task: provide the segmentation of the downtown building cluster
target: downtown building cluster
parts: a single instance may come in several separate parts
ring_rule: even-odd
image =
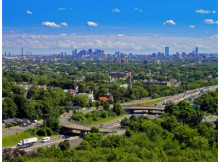
[[[3,59],[18,60],[34,60],[42,62],[45,61],[58,61],[64,59],[75,59],[96,60],[111,60],[115,62],[116,63],[120,63],[125,64],[123,63],[128,63],[129,60],[134,59],[144,59],[153,58],[157,59],[166,58],[177,58],[181,59],[186,58],[210,57],[217,57],[217,54],[205,54],[199,53],[199,48],[197,47],[191,52],[187,54],[186,52],[177,52],[174,54],[170,54],[170,49],[169,47],[165,47],[164,52],[160,52],[149,54],[144,55],[142,54],[133,54],[131,53],[127,54],[120,52],[119,51],[114,54],[105,54],[105,50],[96,49],[94,50],[90,49],[86,50],[84,49],[78,52],[78,50],[76,49],[72,50],[71,55],[66,52],[62,52],[58,54],[44,55],[32,55],[32,52],[28,52],[27,51],[25,55],[24,52],[23,48],[21,48],[21,55],[12,55],[10,51],[7,56],[7,52],[3,55]]]

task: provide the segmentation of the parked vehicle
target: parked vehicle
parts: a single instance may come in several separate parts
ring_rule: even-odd
[[[18,146],[29,145],[27,144],[32,144],[38,141],[38,138],[36,137],[31,137],[33,138],[29,138],[20,140],[20,143],[19,141]]]

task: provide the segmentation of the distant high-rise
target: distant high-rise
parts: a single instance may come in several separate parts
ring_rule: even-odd
[[[77,55],[77,49],[74,49],[72,52],[72,56]]]
[[[23,48],[21,49],[22,59],[24,57]]]
[[[198,51],[198,47],[196,47],[195,50],[195,55],[198,56],[199,55]]]
[[[5,56],[7,56],[7,53],[5,51]]]
[[[182,57],[186,57],[187,56],[185,52],[182,52]]]
[[[88,51],[87,51],[89,56],[93,55],[92,54],[92,49],[88,49]]]
[[[152,57],[157,57],[157,54],[156,53],[152,53]]]
[[[169,56],[169,47],[165,47],[165,56]]]

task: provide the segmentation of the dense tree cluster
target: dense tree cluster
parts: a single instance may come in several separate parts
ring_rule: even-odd
[[[201,110],[204,111],[205,111],[212,114],[218,114],[218,89],[214,92],[209,92],[206,94],[204,94],[200,97],[195,100],[194,103],[199,105]]]
[[[94,104],[84,95],[77,95],[75,98],[73,95],[63,92],[63,89],[74,89],[78,88],[79,93],[93,93],[96,101],[99,97],[112,96],[112,97],[114,103],[119,103],[128,102],[135,99],[141,99],[147,97],[155,98],[173,95],[190,89],[217,84],[217,61],[212,58],[210,59],[202,59],[203,64],[197,64],[197,60],[190,59],[182,60],[163,60],[161,65],[152,65],[154,64],[144,65],[140,60],[136,60],[127,64],[117,64],[110,61],[74,60],[63,60],[58,63],[54,62],[42,63],[34,63],[31,61],[24,61],[20,63],[9,61],[4,61],[3,80],[2,92],[4,100],[2,101],[3,109],[3,119],[16,117],[19,118],[23,118],[36,119],[45,118],[44,116],[52,111],[58,115],[64,111],[63,106],[75,106],[88,107],[95,106],[99,107],[99,103]],[[125,88],[121,85],[129,82],[129,78],[115,77],[116,81],[112,82],[107,72],[115,72],[113,71],[120,72],[127,71],[132,72],[132,88]],[[177,86],[170,87],[158,84],[148,85],[142,84],[145,79],[149,80],[168,81],[171,79],[176,79],[178,83],[181,83],[179,87]],[[19,87],[18,84],[25,82],[34,85],[46,85],[50,88],[46,91],[33,87],[27,90]],[[216,105],[211,108],[207,108],[204,101],[202,101],[201,108],[209,109],[209,112],[217,113]],[[57,89],[52,89],[49,87],[56,87]],[[208,63],[212,60],[213,64]],[[210,99],[208,102],[212,102]]]
[[[196,127],[201,122],[203,117],[204,117],[204,112],[201,111],[194,108],[194,106],[190,105],[188,102],[184,101],[183,101],[176,105],[174,104],[170,104],[165,107],[165,112],[173,115],[179,120],[177,121],[184,123],[182,124],[187,124],[193,127]]]
[[[24,156],[15,158],[16,160],[37,161],[89,161],[136,161],[140,162],[147,161],[169,161],[173,162],[180,161],[218,161],[217,140],[217,132],[216,127],[214,124],[207,122],[199,122],[195,129],[186,124],[180,123],[174,115],[168,113],[161,118],[151,120],[147,117],[141,116],[138,118],[135,116],[122,120],[121,125],[128,126],[125,135],[111,135],[105,136],[95,129],[91,134],[85,134],[82,141],[78,147],[74,148],[69,148],[67,143],[61,143],[57,148],[53,146],[47,149],[42,148],[38,149],[38,154],[34,156]]]

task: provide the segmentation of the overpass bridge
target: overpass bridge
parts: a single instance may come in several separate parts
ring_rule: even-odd
[[[69,118],[60,118],[60,124],[63,128],[64,132],[68,132],[79,131],[81,135],[85,134],[86,132],[87,134],[91,132],[91,130],[92,126],[87,125],[80,122],[75,121]],[[115,132],[114,130],[102,128],[99,128],[99,131],[103,133],[111,133]]]
[[[137,111],[144,110],[142,111],[146,110],[149,112],[147,113],[152,113],[153,111],[157,111],[164,112],[165,107],[157,107],[150,106],[146,107],[122,107],[123,109],[131,113],[134,113],[134,111]]]

